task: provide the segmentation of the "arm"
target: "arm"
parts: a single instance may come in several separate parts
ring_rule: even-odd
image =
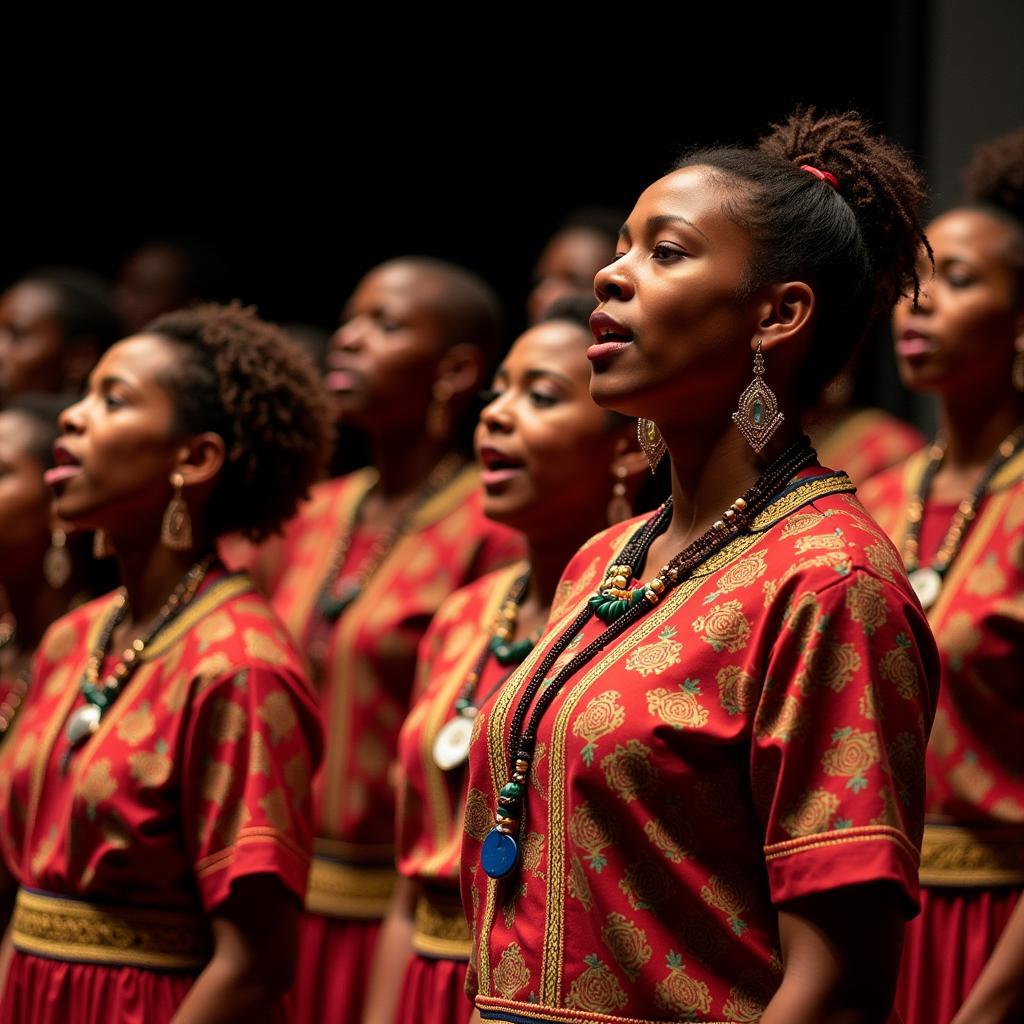
[[[1017,905],[986,966],[951,1024],[1006,1024],[1019,1019],[1024,1011],[1024,900],[1020,900]]]
[[[412,946],[415,905],[419,885],[410,879],[401,877],[394,893],[377,943],[362,1020],[363,1024],[391,1024],[394,1018],[400,986],[401,975],[413,953]]]
[[[879,1024],[887,1019],[894,997],[903,933],[903,904],[895,887],[879,883],[805,897],[787,905],[778,915],[784,966],[783,981],[762,1016],[762,1024]]]
[[[254,875],[238,879],[232,887],[229,897],[212,912],[214,947],[213,957],[183,1001],[173,1020],[174,1024],[256,1024],[273,1021],[278,1003],[291,984],[296,962],[300,908],[294,896],[272,875]]]

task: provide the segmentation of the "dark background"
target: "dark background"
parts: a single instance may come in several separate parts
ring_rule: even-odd
[[[615,6],[580,28],[548,32],[546,8],[480,8],[488,23],[445,23],[437,10],[414,16],[380,10],[376,23],[172,25],[172,39],[150,36],[109,55],[73,45],[53,66],[28,60],[37,82],[7,106],[0,286],[36,265],[81,264],[112,276],[124,254],[146,238],[168,234],[200,237],[221,251],[231,269],[232,291],[273,319],[331,325],[360,274],[384,258],[412,251],[447,257],[476,269],[500,290],[518,329],[532,261],[560,218],[575,207],[598,203],[629,209],[634,197],[689,145],[750,140],[798,103],[861,109],[920,159],[932,182],[942,182],[939,206],[955,200],[956,176],[974,141],[1024,123],[1019,52],[1024,6],[1012,0],[902,0],[851,5],[784,4],[755,16],[740,5],[710,19]],[[867,361],[868,389],[893,408],[916,412],[894,389],[887,345]]]

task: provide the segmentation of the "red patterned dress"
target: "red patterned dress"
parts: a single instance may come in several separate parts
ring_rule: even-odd
[[[1022,452],[1005,465],[991,482],[959,552],[948,572],[940,595],[928,614],[941,656],[941,683],[938,708],[927,753],[927,818],[921,864],[922,915],[908,928],[897,1004],[907,1024],[947,1024],[979,976],[1011,914],[1024,884],[1024,557],[1024,456]],[[898,546],[905,540],[907,504],[917,492],[928,455],[923,450],[907,463],[876,478],[863,488],[863,501]],[[927,501],[920,536],[920,563],[927,566],[936,554],[957,507]]]
[[[320,757],[321,735],[315,700],[282,625],[247,577],[213,569],[194,600],[148,647],[142,663],[93,736],[63,765],[68,715],[83,703],[79,681],[113,605],[113,594],[89,603],[54,623],[40,646],[28,699],[0,753],[0,841],[5,867],[21,885],[12,925],[14,952],[0,1008],[3,1024],[78,1024],[116,1022],[156,1024],[170,1020],[211,953],[208,916],[225,900],[235,879],[270,873],[300,899],[305,890],[311,851],[311,777]]]
[[[908,457],[920,449],[925,439],[916,428],[880,409],[867,408],[855,410],[844,415],[835,426],[824,435],[813,437],[822,464],[841,466],[858,486],[864,481],[892,466],[903,463]]]
[[[481,843],[492,827],[498,791],[507,779],[510,720],[533,669],[590,596],[637,526],[637,521],[613,527],[587,544],[569,564],[562,582],[574,598],[517,673],[477,717],[478,733],[472,748],[462,863],[463,898],[475,932],[469,983],[483,1018],[522,1021],[644,1021],[757,1022],[783,975],[777,923],[777,905],[810,894],[884,880],[899,889],[908,917],[916,908],[918,855],[923,821],[923,756],[934,707],[935,650],[926,622],[909,589],[898,555],[855,498],[846,475],[816,468],[805,471],[755,519],[752,532],[735,538],[566,682],[541,720],[522,820],[520,867],[508,879],[489,879],[480,866]],[[593,617],[552,668],[549,678],[606,627]]]
[[[527,570],[525,561],[487,575],[452,595],[439,610],[421,644],[417,670],[417,698],[400,734],[397,812],[398,872],[418,883],[420,891],[415,914],[414,952],[402,979],[395,1024],[466,1024],[473,1010],[465,992],[466,969],[471,952],[470,933],[459,895],[459,872],[466,790],[465,764],[443,771],[434,760],[433,747],[441,728],[456,717],[454,705],[491,638],[497,615],[515,581]],[[491,656],[470,695],[478,704],[508,677],[512,671]]]
[[[315,609],[325,571],[376,475],[367,469],[318,486],[306,506],[286,528],[283,539],[261,550],[255,570],[299,645],[321,668],[316,672],[327,740],[323,768],[314,781],[315,847],[292,1011],[297,1022],[358,1021],[382,916],[386,911],[395,880],[395,804],[392,769],[399,730],[407,713],[413,688],[417,646],[442,601],[458,588],[521,555],[521,543],[514,533],[489,522],[482,514],[477,470],[469,467],[419,508],[410,526],[357,597],[332,626]],[[380,535],[371,527],[357,529],[339,574],[351,574],[364,564]]]

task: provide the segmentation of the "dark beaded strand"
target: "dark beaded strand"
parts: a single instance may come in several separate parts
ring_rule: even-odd
[[[510,777],[499,793],[495,827],[485,840],[481,856],[485,872],[492,877],[503,877],[515,868],[519,858],[518,845],[514,837],[520,830],[530,767],[540,721],[568,679],[641,618],[662,597],[691,574],[706,559],[732,541],[769,504],[794,475],[814,460],[815,452],[804,435],[781,453],[743,497],[731,506],[732,515],[724,516],[712,528],[672,559],[657,576],[665,585],[656,592],[645,587],[643,599],[634,601],[549,681],[545,678],[555,662],[595,613],[594,601],[588,602],[543,658],[518,701],[509,729]],[[609,571],[630,568],[644,561],[652,541],[666,529],[671,518],[671,497],[654,516],[635,532]],[[541,686],[547,684],[526,722],[527,712]]]

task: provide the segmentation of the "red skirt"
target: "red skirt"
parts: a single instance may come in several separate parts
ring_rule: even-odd
[[[300,923],[298,963],[295,982],[286,1002],[288,1020],[298,1024],[356,1024],[361,1018],[381,922],[377,920],[338,919],[305,912]]]
[[[466,996],[464,988],[468,965],[467,961],[412,955],[403,975],[394,1024],[468,1024],[474,1005]]]
[[[0,1008],[0,1024],[164,1024],[170,1022],[195,980],[195,974],[55,960],[13,950]]]
[[[1008,921],[1020,895],[1020,890],[1012,888],[992,889],[921,887],[921,914],[907,925],[895,1004],[906,1024],[949,1024],[980,975]]]

